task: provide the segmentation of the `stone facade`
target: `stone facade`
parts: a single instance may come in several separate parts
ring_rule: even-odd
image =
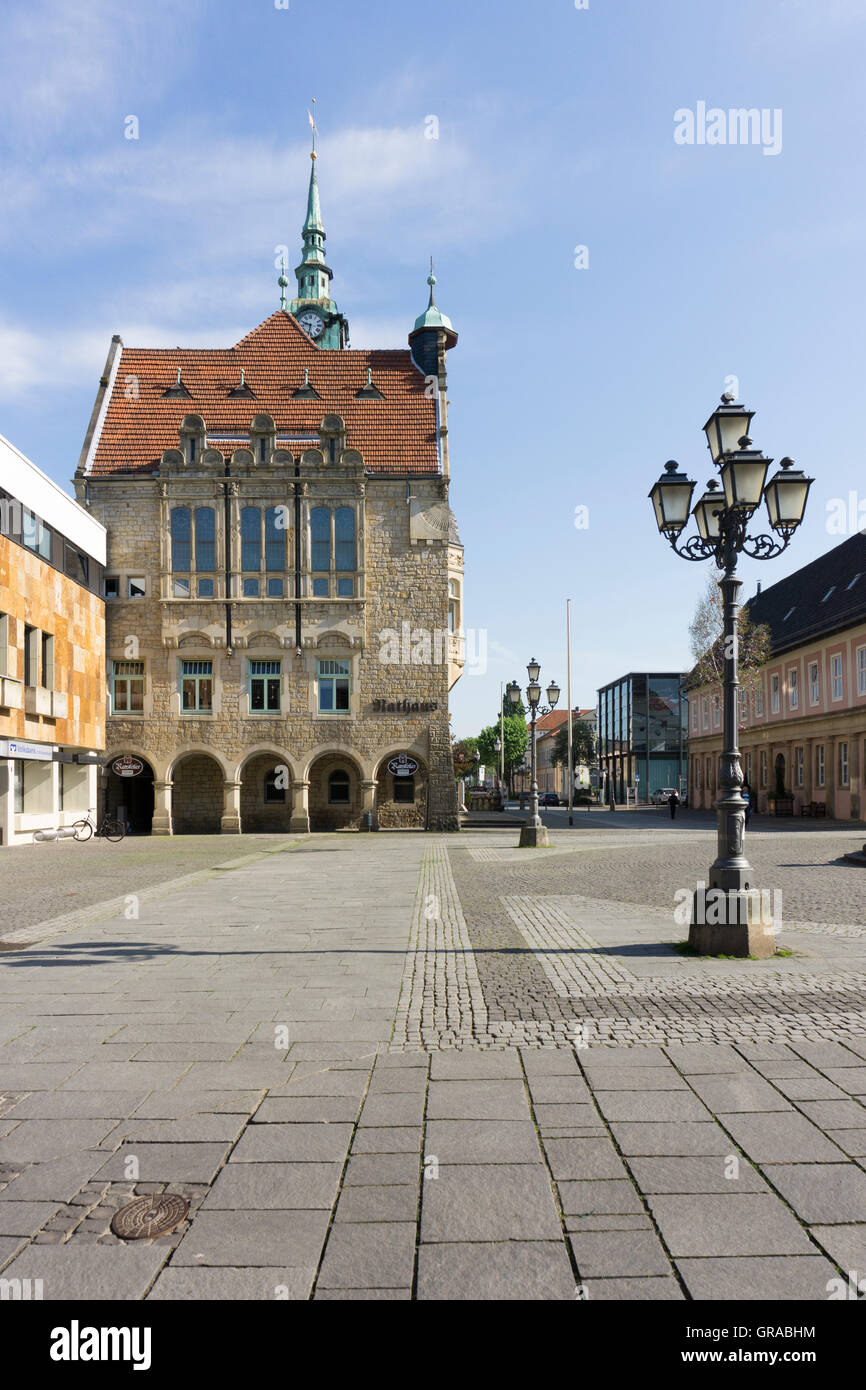
[[[152,833],[390,827],[457,829],[457,808],[448,711],[448,692],[462,669],[462,551],[448,504],[448,476],[441,462],[421,470],[384,468],[355,445],[353,422],[319,403],[313,433],[306,401],[305,446],[291,448],[291,423],[248,405],[239,448],[217,447],[226,423],[214,407],[199,414],[192,401],[151,467],[92,468],[97,441],[89,438],[75,485],[108,529],[107,651],[109,696],[108,754],[133,754],[145,763],[143,779],[133,786],[107,775],[106,797],[143,831],[152,808]],[[331,535],[330,567],[323,576],[314,543],[314,513],[350,516],[355,548],[351,568]],[[205,508],[214,539],[203,571],[194,538],[179,567],[177,510],[196,523]],[[406,361],[380,382],[395,407],[399,391],[423,392],[425,380],[407,354],[392,354]],[[252,662],[264,662],[279,688],[279,709],[255,710],[251,687]],[[332,662],[348,675],[348,709],[325,710],[318,686]],[[203,709],[184,708],[184,671],[209,672]],[[399,753],[417,762],[410,804],[386,766]],[[137,709],[115,698],[115,674],[132,668],[141,673]],[[255,568],[244,544],[244,528],[254,514],[266,518]],[[429,407],[434,433],[445,410],[443,345],[442,376]],[[279,564],[264,541],[271,516],[282,546]],[[108,363],[104,389],[120,379],[125,368]],[[363,356],[347,352],[327,354],[329,361]],[[268,597],[271,583],[283,591]]]

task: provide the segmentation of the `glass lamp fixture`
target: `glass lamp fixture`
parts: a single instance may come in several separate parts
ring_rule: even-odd
[[[559,699],[561,693],[560,688],[555,681],[551,681],[547,689],[547,696],[548,704],[554,709]]]
[[[540,675],[540,664],[533,658],[527,666],[527,671],[530,684],[534,684],[538,683]]]
[[[701,539],[705,541],[714,541],[718,539],[720,534],[720,525],[719,514],[724,506],[724,499],[716,479],[711,479],[707,485],[707,490],[695,505],[693,513]]]
[[[507,695],[512,706],[515,707],[521,703],[521,689],[519,683],[514,679],[507,687]]]
[[[772,459],[763,456],[760,450],[750,449],[751,441],[746,435],[739,440],[738,450],[727,455],[721,469],[721,479],[725,497],[725,504],[731,510],[736,510],[748,516],[752,514],[760,504],[765,486],[767,472]]]
[[[683,473],[678,471],[679,466],[675,460],[669,460],[665,465],[665,470],[652,489],[649,495],[654,507],[658,529],[660,533],[674,537],[682,531],[688,521],[692,497],[696,484]]]
[[[741,438],[749,434],[750,423],[755,413],[735,403],[732,392],[727,392],[721,397],[721,402],[704,426],[704,430],[713,462],[718,464],[724,455],[736,451]]]
[[[780,461],[779,471],[767,482],[764,494],[771,528],[783,534],[791,534],[802,522],[810,488],[814,480],[805,476],[802,470],[795,469],[793,459],[786,457]]]
[[[540,700],[541,694],[541,686],[536,682],[530,681],[527,690],[527,696],[531,708],[536,708]]]

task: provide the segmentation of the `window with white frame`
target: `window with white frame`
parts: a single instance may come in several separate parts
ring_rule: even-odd
[[[777,713],[780,711],[780,678],[778,674],[774,674],[771,678],[771,713]]]
[[[831,656],[831,672],[832,696],[833,702],[843,700],[843,685],[842,656],[840,652]]]
[[[764,712],[763,691],[763,685],[762,680],[759,680],[755,690],[754,701],[755,717],[762,717]]]
[[[809,695],[810,705],[815,706],[819,704],[820,700],[820,685],[819,664],[816,660],[809,663]]]
[[[708,697],[703,695],[702,700],[702,724],[703,730],[709,730],[709,710]]]
[[[866,645],[857,649],[858,696],[866,696]]]
[[[213,664],[211,660],[181,660],[182,712],[211,714],[213,702]]]
[[[816,763],[816,786],[823,788],[825,785],[826,776],[825,761],[825,748],[823,744],[818,744],[815,749]]]
[[[112,713],[143,714],[144,678],[145,667],[143,661],[114,661],[112,677]]]
[[[791,667],[788,672],[788,701],[790,711],[796,711],[799,707],[799,672],[797,667]]]
[[[264,713],[279,712],[281,707],[281,660],[257,660],[249,659],[249,708],[252,713]]]
[[[838,746],[839,776],[839,783],[840,787],[847,787],[849,784],[849,746],[847,741],[841,741]]]
[[[804,749],[802,745],[795,748],[795,785],[801,788],[804,784]]]
[[[345,712],[349,710],[350,678],[350,662],[342,660],[318,660],[317,665],[318,695],[318,713]]]

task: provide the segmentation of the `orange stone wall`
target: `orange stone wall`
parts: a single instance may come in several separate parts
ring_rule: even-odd
[[[9,615],[8,652],[5,669],[10,687],[5,699],[16,694],[12,681],[18,680],[21,709],[0,703],[0,737],[54,743],[72,748],[102,750],[105,746],[106,695],[105,678],[105,624],[103,600],[46,563],[40,556],[0,535],[0,614]],[[50,689],[66,695],[66,713],[53,717],[26,713],[24,706],[24,624],[54,636],[54,674]]]

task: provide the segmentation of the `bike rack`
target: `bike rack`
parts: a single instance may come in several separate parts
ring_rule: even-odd
[[[75,837],[76,832],[74,828],[70,827],[63,827],[55,829],[35,831],[33,835],[34,843],[44,841],[54,841],[63,838]]]

